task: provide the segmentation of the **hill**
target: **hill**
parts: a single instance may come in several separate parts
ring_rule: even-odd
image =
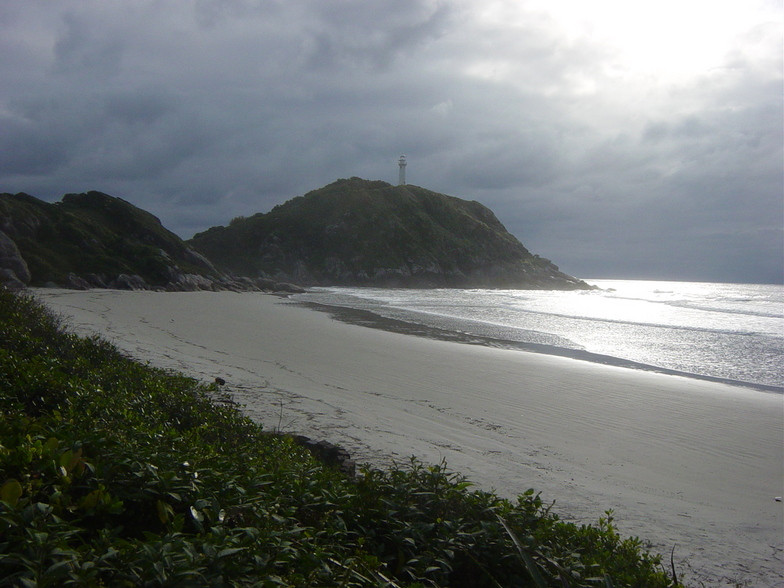
[[[201,289],[211,287],[226,278],[211,262],[184,243],[178,236],[164,228],[157,217],[121,199],[99,192],[64,195],[61,202],[48,203],[27,194],[0,194],[0,283],[20,287],[26,284],[35,286],[56,285],[80,289],[109,286],[124,289],[143,289],[155,287],[177,290]]]
[[[393,186],[385,182],[353,178],[343,179],[277,206],[267,213],[236,219],[225,227],[214,227],[193,237],[188,244],[218,264],[240,275],[258,276],[310,285],[369,285],[391,287],[495,287],[563,289],[588,288],[587,284],[563,273],[548,260],[532,254],[509,232],[489,209],[477,202],[464,200],[411,185]]]

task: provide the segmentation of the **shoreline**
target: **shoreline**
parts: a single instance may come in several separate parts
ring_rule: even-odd
[[[368,310],[328,304],[320,302],[303,301],[290,297],[291,304],[298,304],[317,311],[327,313],[334,318],[349,324],[442,341],[450,341],[466,344],[563,357],[587,362],[688,378],[752,389],[758,391],[784,395],[784,386],[779,386],[731,379],[676,370],[602,354],[582,350],[537,343],[514,341],[464,333],[389,317],[385,317]]]
[[[718,383],[541,354],[431,339],[350,324],[276,296],[252,293],[178,293],[40,290],[35,296],[66,318],[76,333],[101,335],[133,357],[204,380],[225,379],[225,389],[263,428],[305,435],[346,448],[357,461],[379,467],[406,462],[412,454],[425,463],[447,462],[449,469],[466,476],[478,488],[511,498],[533,487],[565,520],[594,522],[611,508],[622,536],[639,536],[667,558],[674,546],[679,577],[717,587],[747,580],[755,586],[784,586],[784,507],[773,499],[784,494],[784,396]]]

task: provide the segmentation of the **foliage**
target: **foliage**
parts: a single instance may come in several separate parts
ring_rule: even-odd
[[[354,480],[320,463],[287,436],[266,434],[230,404],[213,402],[216,391],[189,378],[133,362],[104,340],[76,337],[31,297],[0,291],[0,586],[617,586],[675,586],[638,540],[620,538],[609,516],[596,526],[578,526],[560,521],[532,490],[512,501],[472,490],[469,483],[442,464],[429,467],[417,462],[385,472],[367,468]]]
[[[302,283],[331,284],[376,284],[422,286],[547,286],[553,288],[583,287],[577,281],[562,274],[547,260],[533,255],[508,231],[489,209],[479,203],[433,192],[417,186],[392,186],[384,182],[352,178],[341,180],[275,207],[269,213],[234,219],[228,227],[215,227],[194,236],[188,243],[215,262],[239,274],[254,276],[286,277]]]
[[[188,252],[188,248],[180,238],[163,227],[155,216],[123,200],[95,191],[82,194],[67,194],[59,203],[48,203],[25,194],[0,194],[0,223],[18,247],[32,274],[32,284],[40,286],[49,281],[63,284],[71,272],[81,276],[92,273],[107,280],[120,274],[139,275],[150,285],[164,285],[171,279],[169,268],[175,265],[183,272],[202,274],[215,273]]]

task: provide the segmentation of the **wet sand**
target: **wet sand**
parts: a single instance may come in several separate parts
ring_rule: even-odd
[[[407,462],[411,454],[428,463],[445,461],[480,487],[510,497],[533,487],[563,518],[589,524],[611,509],[622,534],[642,537],[668,560],[672,548],[678,574],[695,585],[731,585],[731,581],[749,581],[751,586],[784,586],[784,503],[775,500],[784,494],[784,395],[725,384],[541,354],[437,340],[346,323],[274,296],[252,293],[160,293],[148,292],[37,290],[36,294],[81,333],[100,333],[133,356],[157,366],[180,370],[209,382],[220,376],[247,414],[268,428],[308,435],[344,446],[358,461],[380,466]]]

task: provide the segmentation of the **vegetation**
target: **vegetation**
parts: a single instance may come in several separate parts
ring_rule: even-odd
[[[341,180],[275,207],[269,213],[234,219],[227,227],[215,227],[196,235],[188,243],[218,264],[238,274],[250,276],[262,275],[308,284],[335,285],[360,285],[490,287],[542,287],[565,288],[588,287],[577,280],[561,273],[550,261],[531,254],[502,224],[489,209],[474,201],[467,201],[410,185],[392,186],[385,182],[353,178]]]
[[[427,466],[417,462],[388,472],[366,468],[355,479],[319,462],[287,436],[266,434],[229,403],[215,401],[217,391],[180,374],[161,371],[128,359],[104,339],[76,337],[32,297],[0,291],[0,586],[489,586],[623,586],[654,587],[677,586],[637,539],[621,539],[610,516],[589,527],[562,522],[532,490],[512,502],[477,490],[443,465]]]
[[[0,227],[15,242],[32,275],[31,285],[40,286],[48,282],[65,283],[70,272],[79,275],[94,274],[107,282],[121,274],[141,276],[150,286],[162,286],[172,279],[171,268],[187,273],[215,275],[215,270],[208,263],[193,254],[179,237],[164,228],[155,216],[120,199],[95,191],[82,194],[67,194],[59,203],[48,203],[26,194],[0,194]]]

